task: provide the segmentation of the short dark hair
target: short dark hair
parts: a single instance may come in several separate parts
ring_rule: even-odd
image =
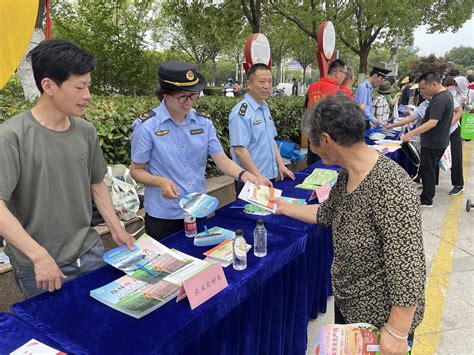
[[[451,69],[448,74],[448,75],[452,77],[456,77],[460,75],[460,73],[458,69]]]
[[[43,41],[37,46],[29,52],[28,57],[31,61],[33,71],[36,84],[40,92],[43,93],[41,82],[44,78],[48,78],[52,80],[60,87],[71,75],[83,75],[93,71],[96,67],[96,63],[94,57],[83,50],[76,45],[70,42],[63,40],[55,39]]]
[[[418,79],[418,82],[424,81],[428,84],[437,83],[441,83],[441,80],[439,75],[432,71],[430,71],[428,72],[422,73]]]
[[[250,68],[247,73],[247,80],[251,81],[253,78],[253,77],[258,70],[263,70],[270,71],[271,73],[271,69],[266,65],[262,63],[257,63]]]
[[[474,80],[474,75],[469,75],[466,77],[469,83],[472,83]]]
[[[163,101],[164,94],[165,95],[171,95],[175,93],[180,92],[178,91],[167,88],[158,87],[157,91],[156,92],[156,96],[160,99],[158,100]]]
[[[454,78],[450,76],[445,76],[442,81],[442,85],[446,87],[451,86],[457,86],[457,83]]]
[[[364,142],[365,126],[365,119],[362,111],[358,104],[347,98],[344,94],[325,98],[316,103],[311,109],[306,112],[302,124],[302,130],[314,145],[319,146],[322,133],[326,133],[338,144],[345,147],[349,147],[360,142]]]
[[[334,59],[330,64],[328,70],[328,74],[332,74],[338,70],[344,69],[344,67],[347,67],[347,63],[341,59]]]

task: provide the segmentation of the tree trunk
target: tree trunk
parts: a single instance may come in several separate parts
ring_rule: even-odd
[[[252,33],[260,33],[261,31],[260,21],[256,22],[255,20],[251,25],[252,25]]]
[[[217,67],[216,58],[213,58],[212,60],[213,64],[212,73],[212,80],[211,84],[214,86],[216,85],[217,77]]]
[[[17,72],[21,82],[25,99],[30,102],[33,102],[40,94],[35,82],[32,69],[31,64],[27,59],[27,54],[41,42],[44,38],[44,34],[42,28],[35,28],[31,39],[26,52],[19,65],[17,69]]]
[[[279,60],[275,62],[276,69],[276,78],[275,82],[277,86],[280,82],[281,72],[281,60]]]
[[[302,85],[304,85],[306,77],[306,70],[308,65],[304,65],[303,68],[303,74],[302,81]]]
[[[360,50],[359,56],[360,60],[359,69],[359,73],[358,82],[360,83],[364,80],[367,75],[368,69],[368,58],[370,51],[370,46],[362,46]]]

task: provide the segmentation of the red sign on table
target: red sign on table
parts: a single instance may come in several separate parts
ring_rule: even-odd
[[[309,201],[313,200],[313,199],[317,198],[319,203],[321,203],[328,199],[331,189],[332,188],[328,185],[323,185],[314,190],[312,194],[309,199]]]
[[[221,291],[226,288],[228,284],[221,264],[216,263],[200,272],[183,283],[179,292],[177,299],[179,301],[187,296],[192,310],[194,309]]]

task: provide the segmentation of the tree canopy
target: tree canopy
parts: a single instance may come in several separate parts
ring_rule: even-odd
[[[79,0],[75,3],[63,1],[56,3],[52,10],[52,14],[54,18],[53,36],[71,40],[95,55],[99,64],[94,75],[93,88],[95,92],[101,93],[120,92],[124,94],[141,94],[153,91],[154,84],[147,79],[156,71],[156,63],[151,62],[145,51],[147,46],[147,34],[155,14],[155,0],[139,0],[135,1],[123,0]]]
[[[401,0],[397,1],[383,0],[337,0],[328,2],[319,0],[288,1],[268,0],[274,11],[293,22],[304,34],[316,40],[319,23],[326,19],[334,22],[337,37],[346,47],[359,56],[359,72],[368,73],[368,56],[375,42],[382,42],[388,48],[396,38],[403,38],[408,45],[412,40],[414,28],[422,24],[427,24],[430,31],[436,31],[457,30],[471,17],[472,1],[464,1]]]

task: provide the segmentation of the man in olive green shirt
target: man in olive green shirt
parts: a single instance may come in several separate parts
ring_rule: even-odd
[[[110,195],[103,181],[106,171],[106,167],[95,129],[92,124],[80,118],[91,96],[89,90],[91,79],[90,73],[95,67],[95,59],[70,42],[58,40],[50,40],[41,43],[29,53],[36,83],[41,93],[38,103],[29,111],[24,112],[8,120],[0,126],[0,233],[7,242],[5,250],[11,261],[18,286],[27,298],[46,291],[53,291],[60,288],[63,280],[70,280],[103,265],[102,256],[104,249],[98,234],[90,225],[92,211],[91,196],[110,230],[114,241],[119,245],[126,244],[131,248],[134,240],[123,228],[114,211]]]

